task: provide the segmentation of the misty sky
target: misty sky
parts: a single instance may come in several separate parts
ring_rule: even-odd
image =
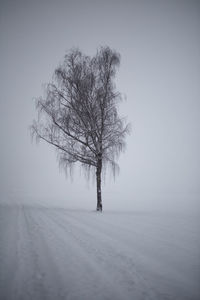
[[[58,205],[63,202],[66,206],[96,208],[96,187],[92,183],[88,184],[77,167],[73,181],[66,179],[64,172],[60,172],[54,149],[42,142],[37,145],[31,142],[30,134],[28,128],[33,119],[37,116],[33,99],[43,94],[42,84],[50,81],[54,70],[62,60],[66,51],[75,46],[79,47],[85,54],[94,55],[99,45],[107,45],[121,53],[121,64],[116,80],[117,89],[128,99],[120,105],[121,115],[126,116],[132,124],[132,133],[127,139],[127,150],[119,157],[120,174],[114,182],[109,174],[103,187],[103,204],[105,208],[142,209],[166,209],[199,208],[200,190],[199,180],[200,176],[200,140],[200,1],[169,0],[169,1],[156,0],[136,1],[48,1],[6,0],[0,2],[0,80],[1,84],[0,101],[0,140],[1,144],[0,167],[0,185],[1,201],[44,201]]]

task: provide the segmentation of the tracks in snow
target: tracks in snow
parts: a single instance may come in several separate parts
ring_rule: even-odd
[[[151,216],[107,213],[100,214],[92,212],[71,211],[65,209],[47,208],[40,206],[26,206],[22,205],[10,206],[0,206],[0,298],[7,300],[24,300],[28,299],[41,300],[62,299],[71,300],[110,299],[163,300],[178,299],[188,299],[194,285],[192,281],[188,291],[187,281],[188,277],[181,271],[185,266],[190,267],[189,272],[194,276],[193,266],[189,260],[192,254],[196,255],[196,247],[191,247],[182,239],[177,239],[182,233],[173,232],[171,223],[163,223]],[[174,249],[178,251],[178,256],[173,254]],[[196,299],[197,292],[193,294],[192,299]],[[184,236],[187,242],[187,231]],[[195,239],[195,231],[193,233]]]

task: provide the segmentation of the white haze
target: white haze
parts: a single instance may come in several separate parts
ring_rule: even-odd
[[[200,173],[199,169],[200,157],[199,126],[200,112],[200,32],[200,1],[61,1],[21,1],[7,0],[0,2],[0,49],[1,57],[0,80],[1,84],[0,101],[0,139],[1,143],[0,168],[0,201],[6,203],[11,202],[42,203],[75,208],[95,209],[96,189],[92,181],[88,184],[78,167],[74,174],[74,179],[65,178],[64,172],[59,171],[54,149],[42,142],[38,145],[32,144],[28,127],[36,116],[33,98],[42,95],[42,84],[50,80],[54,70],[61,61],[66,51],[76,45],[87,54],[93,55],[99,45],[108,45],[121,53],[121,64],[116,80],[117,88],[127,100],[120,105],[121,114],[127,117],[132,124],[132,133],[127,139],[127,151],[121,155],[119,161],[121,172],[114,182],[109,174],[103,187],[103,204],[105,209],[119,210],[153,210],[198,211],[200,195],[199,183]]]

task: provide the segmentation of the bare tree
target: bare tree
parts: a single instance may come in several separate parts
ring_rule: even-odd
[[[114,173],[118,167],[115,160],[118,156],[125,145],[125,137],[129,130],[129,125],[127,125],[125,119],[119,117],[117,109],[118,104],[121,99],[120,94],[115,90],[115,86],[113,82],[117,68],[120,62],[120,55],[108,47],[101,47],[93,58],[83,54],[80,50],[74,49],[65,55],[63,64],[55,70],[52,82],[46,85],[45,96],[36,99],[36,107],[38,111],[38,120],[33,122],[31,129],[32,135],[38,139],[42,139],[57,148],[58,152],[59,161],[64,168],[71,167],[74,163],[78,161],[90,172],[91,169],[96,170],[97,197],[97,211],[102,210],[101,184],[102,171],[107,165],[111,166]]]

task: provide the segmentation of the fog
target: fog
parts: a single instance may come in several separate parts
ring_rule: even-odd
[[[199,122],[200,116],[200,5],[199,1],[74,1],[22,1],[6,0],[0,2],[0,56],[1,61],[0,76],[1,82],[0,105],[0,139],[1,143],[0,168],[0,202],[23,201],[27,203],[39,202],[57,206],[64,205],[71,208],[79,208],[94,209],[96,204],[96,187],[92,180],[88,183],[77,165],[72,179],[66,178],[64,172],[59,170],[55,150],[43,142],[38,145],[31,142],[29,127],[37,115],[34,104],[34,98],[43,94],[43,84],[50,81],[54,70],[62,60],[66,51],[77,45],[87,55],[94,55],[99,45],[107,45],[121,53],[121,65],[116,78],[116,86],[125,99],[120,107],[120,112],[132,125],[132,133],[127,139],[127,147],[125,152],[121,154],[119,161],[120,173],[114,181],[108,172],[103,188],[103,204],[105,209],[138,210],[154,210],[195,211],[199,210],[200,188],[199,181],[200,177],[199,164],[200,143],[199,138],[200,126]]]
[[[0,298],[5,299],[133,299],[199,299],[200,262],[199,258],[200,174],[200,138],[200,2],[192,0],[126,0],[122,1],[56,0],[0,0],[0,154]],[[102,190],[103,202],[103,214],[93,212],[96,207],[96,194],[95,177],[87,181],[79,165],[75,166],[73,177],[66,177],[64,171],[59,169],[56,152],[53,147],[42,141],[38,144],[32,142],[29,127],[37,116],[34,98],[43,95],[44,85],[50,81],[56,67],[61,63],[66,52],[73,47],[79,47],[85,54],[94,55],[100,45],[107,45],[121,54],[121,64],[116,77],[116,87],[122,94],[124,100],[119,107],[119,113],[132,124],[132,132],[127,138],[127,150],[119,158],[120,173],[114,180],[109,171],[104,179]]]

